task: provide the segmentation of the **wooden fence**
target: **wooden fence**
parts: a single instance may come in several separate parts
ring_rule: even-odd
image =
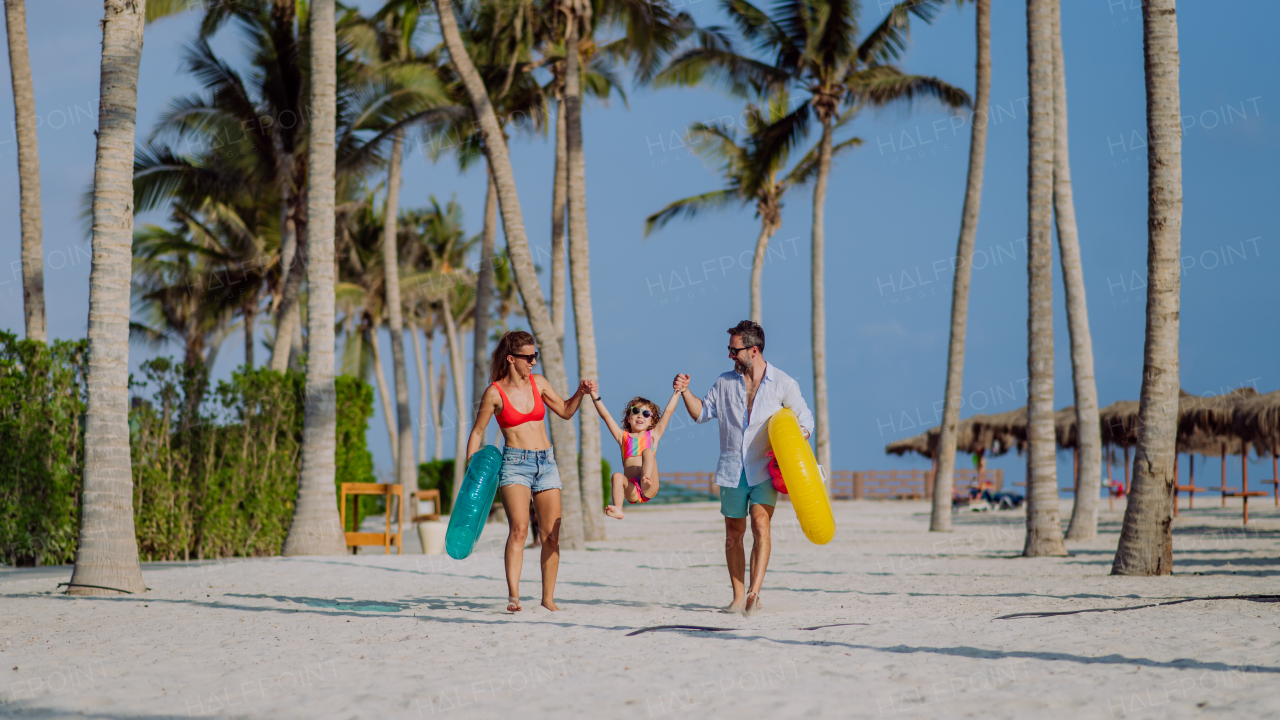
[[[933,472],[928,470],[849,471],[841,470],[832,472],[829,479],[832,499],[927,499],[932,497],[933,487]],[[691,490],[708,493],[719,498],[719,489],[714,480],[715,474],[711,472],[671,472],[660,474],[660,483],[677,485]],[[973,469],[957,469],[955,473],[954,488],[957,493],[967,492],[970,487],[977,487],[979,483],[978,471]],[[982,471],[981,481],[995,491],[1001,491],[1003,484],[1003,469],[988,469]]]

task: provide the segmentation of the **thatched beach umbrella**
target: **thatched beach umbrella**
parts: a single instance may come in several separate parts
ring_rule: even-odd
[[[1232,430],[1242,444],[1246,446],[1252,445],[1259,454],[1267,450],[1273,457],[1273,478],[1263,483],[1273,485],[1275,504],[1280,507],[1280,462],[1277,458],[1280,453],[1280,390],[1263,395],[1259,395],[1241,400],[1235,405],[1232,416]]]
[[[979,423],[975,423],[975,433],[991,455],[1002,455],[1015,448],[1020,455],[1027,442],[1027,407],[1023,407],[1005,412],[984,417]]]
[[[975,455],[978,459],[978,478],[982,479],[982,474],[985,470],[985,458],[987,454],[1003,454],[1009,448],[992,448],[989,434],[983,434],[981,427],[987,416],[980,414],[961,421],[957,424],[956,439],[956,451]],[[934,427],[923,433],[889,443],[885,449],[887,454],[902,456],[912,452],[932,460],[932,470],[936,475],[937,467],[936,452],[940,437],[940,427]]]
[[[930,433],[926,432],[918,435],[894,441],[886,445],[885,453],[900,456],[913,452],[927,458],[933,458],[933,447],[930,442]]]
[[[1249,497],[1263,495],[1268,493],[1248,490],[1247,456],[1248,444],[1236,431],[1233,424],[1235,411],[1240,404],[1259,396],[1254,388],[1244,387],[1219,395],[1197,396],[1180,390],[1177,451],[1192,454],[1190,484],[1194,487],[1194,454],[1220,457],[1222,465],[1222,485],[1214,489],[1222,492],[1222,506],[1229,495],[1242,497],[1244,505],[1244,517],[1247,524]],[[1242,488],[1237,492],[1226,487],[1226,457],[1235,454],[1242,455]]]

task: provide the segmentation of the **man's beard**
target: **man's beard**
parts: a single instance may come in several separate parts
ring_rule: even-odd
[[[735,367],[735,372],[744,376],[750,373],[753,366],[753,360],[748,357],[745,361],[736,357],[734,361]]]

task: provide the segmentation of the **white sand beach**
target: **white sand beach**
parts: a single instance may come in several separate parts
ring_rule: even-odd
[[[780,506],[762,613],[750,619],[717,612],[729,600],[717,507],[707,504],[634,509],[623,522],[609,522],[610,540],[563,556],[556,614],[538,608],[537,550],[526,551],[523,613],[506,614],[500,550],[506,526],[489,525],[477,554],[462,563],[440,556],[371,555],[146,565],[146,595],[90,599],[61,596],[54,585],[69,578],[69,568],[0,571],[0,716],[45,718],[208,717],[277,718],[784,718],[812,717],[1163,718],[1280,716],[1280,603],[1246,599],[1201,600],[1125,610],[1184,598],[1280,594],[1280,517],[1268,498],[1253,504],[1249,529],[1241,529],[1239,506],[1220,509],[1216,498],[1177,519],[1175,576],[1143,579],[1108,577],[1122,510],[1104,511],[1099,540],[1070,544],[1070,558],[1022,559],[1022,513],[960,514],[953,535],[929,535],[924,502],[837,502],[838,536],[828,547],[813,546],[799,531],[789,507]],[[723,631],[668,629],[632,634],[659,625],[703,626]],[[1109,611],[1002,619],[1011,613]]]

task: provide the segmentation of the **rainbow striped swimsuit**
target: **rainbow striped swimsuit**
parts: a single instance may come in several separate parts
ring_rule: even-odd
[[[652,449],[654,445],[651,433],[651,431],[647,430],[639,439],[635,438],[629,433],[624,433],[623,452],[623,458],[624,462],[631,457],[641,455],[645,450]]]

